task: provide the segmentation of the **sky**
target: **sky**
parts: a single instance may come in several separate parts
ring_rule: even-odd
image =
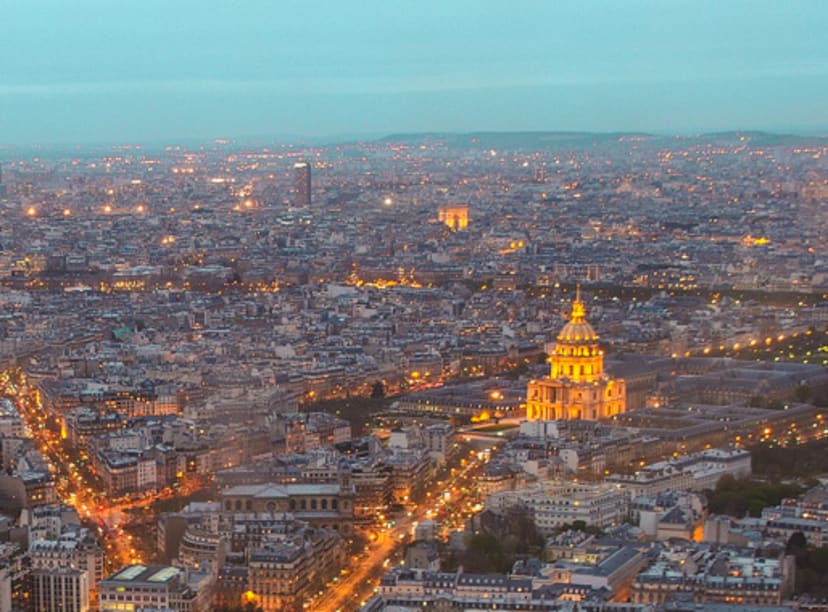
[[[430,131],[625,131],[670,134],[752,129],[789,133],[828,133],[828,0],[303,0],[0,0],[0,145],[161,142],[189,139],[268,137],[316,140]]]

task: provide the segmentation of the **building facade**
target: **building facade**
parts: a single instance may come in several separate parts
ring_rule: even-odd
[[[310,206],[311,202],[311,167],[309,163],[305,162],[299,162],[294,165],[295,197],[295,207],[302,208]]]
[[[317,527],[332,529],[344,535],[349,535],[352,531],[354,515],[354,494],[349,474],[341,477],[339,483],[302,483],[243,485],[228,488],[221,492],[222,507],[227,512],[280,513],[288,513]]]
[[[29,574],[32,609],[41,612],[87,612],[90,608],[90,591],[87,572],[83,570],[64,568],[59,570],[49,569],[35,569]]]
[[[199,612],[210,609],[211,588],[208,581],[179,568],[168,566],[129,565],[99,583],[101,611],[121,611],[128,612],[143,608],[169,609],[175,612]]]

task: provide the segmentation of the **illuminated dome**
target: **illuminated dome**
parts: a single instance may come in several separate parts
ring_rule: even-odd
[[[572,316],[567,324],[563,326],[557,338],[558,342],[571,343],[594,342],[598,342],[598,335],[592,327],[584,318],[584,303],[577,299],[572,305]]]
[[[599,338],[592,326],[585,319],[585,310],[583,302],[580,299],[580,291],[573,302],[570,320],[561,330],[557,337],[558,342],[571,343],[596,342]]]
[[[557,337],[558,342],[572,343],[591,342],[597,341],[599,338],[595,331],[589,323],[585,322],[576,323],[571,321],[564,326]]]
[[[597,333],[586,320],[584,304],[581,300],[579,287],[572,305],[570,320],[561,330],[549,356],[550,372],[548,377],[529,381],[527,388],[526,416],[529,421],[569,420],[574,419],[599,420],[626,412],[626,385],[624,379],[613,379],[605,374],[603,368],[604,354],[599,345]]]
[[[603,353],[600,349],[598,342],[599,337],[592,326],[585,320],[585,308],[580,296],[579,287],[572,305],[570,320],[562,329],[558,335],[551,357],[551,369],[550,374],[552,378],[565,377],[577,380],[594,380],[603,376]]]

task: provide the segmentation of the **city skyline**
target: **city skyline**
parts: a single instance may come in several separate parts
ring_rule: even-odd
[[[468,610],[478,602],[556,612],[617,601],[637,612],[668,609],[689,590],[699,602],[798,605],[792,598],[823,597],[828,569],[817,562],[828,544],[824,463],[828,437],[828,261],[825,257],[828,140],[742,132],[683,138],[569,134],[486,134],[411,136],[320,146],[248,146],[222,140],[206,146],[38,148],[4,151],[0,192],[5,224],[0,232],[0,528],[0,610],[58,612],[147,606],[179,612],[419,610],[450,598]],[[795,568],[788,547],[812,567]],[[682,579],[687,558],[701,562]]]
[[[828,579],[828,127],[823,108],[828,88],[827,3],[810,0],[609,0],[277,2],[0,0],[0,551],[0,612],[419,612],[425,609],[660,612],[761,610],[795,612],[827,608]]]
[[[490,3],[430,3],[416,8],[372,2],[357,6],[248,3],[238,6],[216,6],[207,11],[194,2],[116,7],[93,1],[69,8],[47,0],[34,3],[4,2],[9,25],[0,44],[6,74],[0,87],[0,143],[18,145],[286,136],[317,140],[407,132],[532,131],[648,132],[664,134],[748,130],[812,134],[828,130],[819,103],[827,91],[828,57],[819,29],[828,9],[820,3],[668,3],[525,3],[513,8]]]

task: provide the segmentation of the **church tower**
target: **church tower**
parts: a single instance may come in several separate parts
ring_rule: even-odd
[[[530,381],[527,388],[526,416],[528,420],[568,420],[573,419],[596,420],[622,413],[626,410],[626,393],[624,380],[608,378],[603,369],[603,353],[598,344],[599,337],[586,319],[585,307],[578,288],[569,321],[558,334],[551,356],[550,376],[542,379]]]

